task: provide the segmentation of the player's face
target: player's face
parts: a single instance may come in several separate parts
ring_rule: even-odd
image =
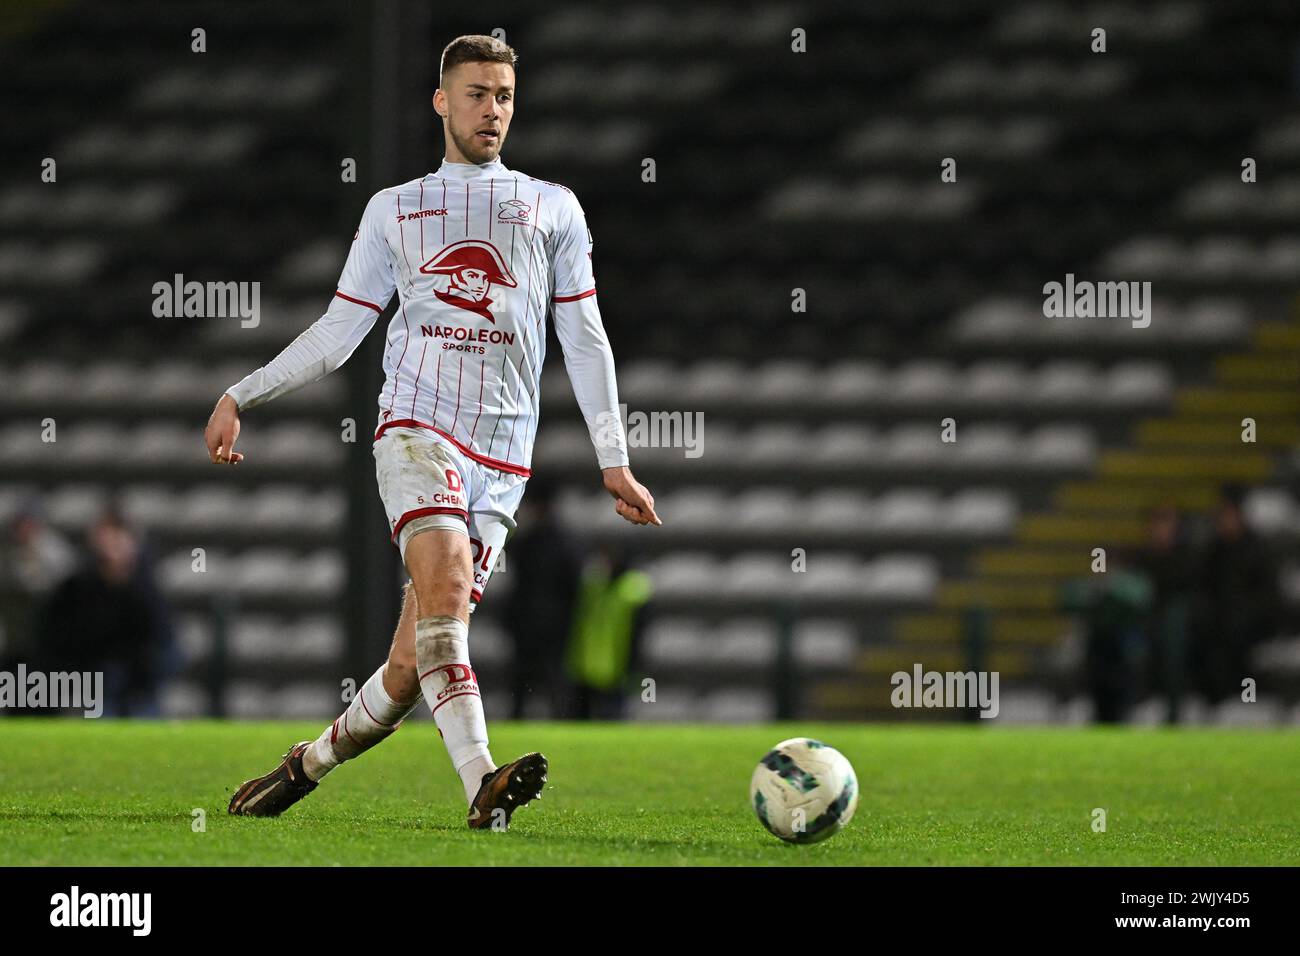
[[[486,294],[490,284],[487,278],[487,273],[477,269],[463,268],[456,276],[456,284],[462,289],[467,292],[476,300],[482,299]]]
[[[442,80],[446,85],[435,92],[433,101],[435,109],[443,116],[447,142],[447,157],[450,161],[482,164],[496,159],[502,149],[513,114],[514,102],[514,69],[503,63],[479,62],[462,64],[445,73]]]

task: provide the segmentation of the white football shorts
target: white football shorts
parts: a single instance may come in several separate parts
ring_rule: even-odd
[[[379,492],[388,517],[392,538],[404,557],[409,539],[426,530],[447,529],[468,535],[475,572],[470,605],[479,602],[504,546],[515,527],[514,516],[523,495],[527,478],[495,469],[472,460],[449,441],[430,429],[411,427],[389,427],[373,446]]]

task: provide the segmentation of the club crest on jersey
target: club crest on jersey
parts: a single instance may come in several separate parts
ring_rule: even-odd
[[[531,206],[516,198],[499,201],[498,205],[499,209],[497,221],[501,223],[507,223],[531,225]]]
[[[493,283],[512,288],[518,285],[500,252],[489,242],[471,239],[454,242],[435,255],[420,267],[421,273],[446,275],[450,277],[450,285],[447,291],[435,291],[436,297],[447,304],[473,312],[495,324],[495,319],[489,308],[493,301],[488,295]]]

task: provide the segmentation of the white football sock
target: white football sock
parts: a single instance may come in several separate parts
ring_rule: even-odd
[[[482,777],[495,768],[490,756],[486,724],[478,684],[469,662],[467,634],[467,625],[456,616],[435,616],[416,620],[416,657],[421,687],[452,761],[465,789],[467,802],[471,802],[481,786]]]
[[[380,667],[365,683],[341,716],[316,739],[303,755],[304,770],[310,779],[318,781],[341,762],[353,758],[391,735],[400,723],[418,704],[418,699],[409,703],[400,703],[392,700],[382,685],[386,664]]]

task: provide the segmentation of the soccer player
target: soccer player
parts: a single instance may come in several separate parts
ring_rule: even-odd
[[[457,37],[443,51],[433,106],[442,119],[447,150],[438,171],[377,193],[368,201],[331,304],[323,315],[269,363],[230,388],[217,402],[204,435],[212,463],[238,464],[244,456],[234,450],[242,412],[322,377],[346,362],[396,291],[400,304],[388,328],[374,450],[379,491],[410,580],[388,659],[366,682],[343,713],[315,740],[294,745],[274,771],[243,783],[230,800],[229,813],[274,817],[307,795],[329,771],[385,739],[424,697],[464,787],[470,828],[506,827],[514,809],[539,796],[548,768],[545,756],[533,752],[498,768],[490,756],[485,719],[467,642],[470,611],[483,595],[525,489],[536,430],[546,314],[550,307],[571,381],[617,514],[636,525],[660,524],[651,495],[629,471],[611,351],[599,316],[591,256],[592,241],[580,203],[568,188],[508,169],[499,159],[514,111],[516,52],[495,37]]]

